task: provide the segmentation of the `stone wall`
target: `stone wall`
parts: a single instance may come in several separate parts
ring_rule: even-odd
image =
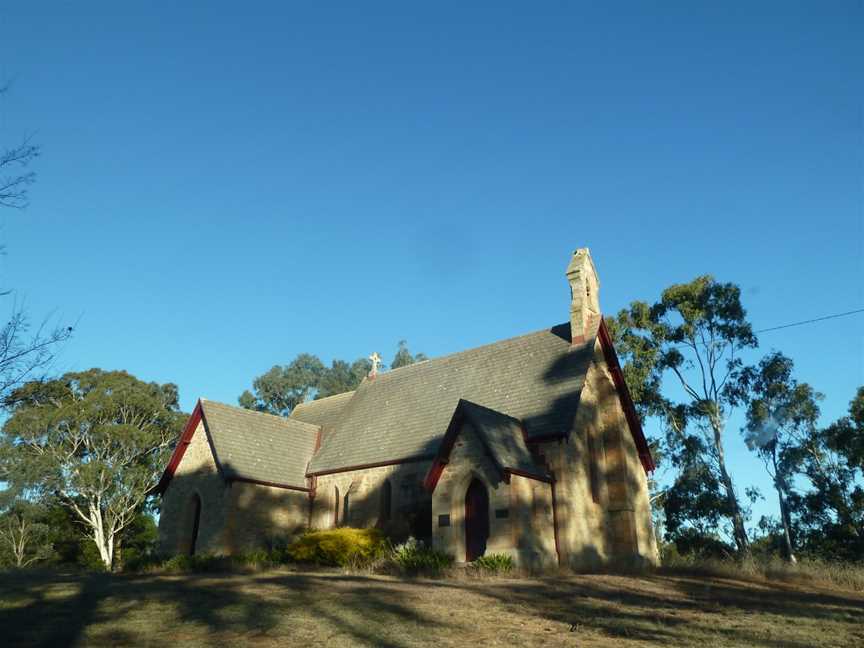
[[[507,484],[489,456],[473,428],[466,422],[460,432],[432,497],[433,546],[452,555],[460,562],[464,562],[466,557],[465,526],[465,497],[469,486],[475,478],[485,485],[489,500],[489,536],[485,553],[503,553],[512,556],[517,563],[524,566],[539,566],[556,564],[552,517],[551,486],[546,483],[514,475]]]
[[[302,532],[308,526],[311,501],[308,492],[239,481],[232,481],[229,488],[230,494],[229,512],[225,534],[225,543],[228,550],[234,552],[271,545],[275,541],[285,541]]]
[[[647,478],[643,468],[619,398],[598,341],[594,360],[587,374],[573,431],[568,441],[558,441],[542,444],[539,448],[557,479],[556,488],[560,545],[563,563],[580,570],[611,564],[622,566],[658,562],[648,495]]]
[[[193,502],[196,495],[200,498],[201,506],[196,553],[206,552],[218,553],[226,550],[225,540],[226,514],[230,506],[230,492],[226,484],[219,474],[202,421],[198,425],[172,478],[163,494],[159,525],[160,549],[165,554],[190,553],[194,521]]]
[[[194,497],[202,502],[196,551],[216,553],[238,551],[290,536],[307,528],[331,528],[337,524],[358,527],[378,526],[398,541],[410,535],[428,540],[460,561],[465,559],[464,495],[474,477],[485,485],[489,496],[490,532],[486,553],[507,553],[523,566],[547,566],[557,564],[553,512],[557,513],[560,563],[581,570],[607,565],[656,564],[658,560],[645,475],[616,390],[598,342],[593,363],[588,371],[572,434],[568,439],[538,444],[535,449],[557,479],[554,488],[549,484],[514,475],[508,484],[492,462],[475,431],[467,423],[461,431],[433,495],[421,486],[432,461],[415,462],[336,473],[316,477],[314,501],[305,492],[242,482],[224,483],[218,472],[202,422],[198,426],[174,475],[164,493],[160,521],[160,547],[166,553],[188,553],[192,539]],[[390,483],[390,515],[383,513],[385,483]]]
[[[344,526],[381,528],[398,541],[411,535],[429,540],[431,532],[431,495],[425,491],[422,483],[431,465],[431,461],[420,461],[388,466],[383,466],[323,475],[316,478],[315,498],[312,504],[311,527],[319,529],[332,528],[337,522],[336,490],[339,494],[338,511],[338,524]],[[383,510],[385,481],[390,483],[390,511],[388,516]]]
[[[201,502],[196,553],[231,553],[264,546],[273,539],[287,538],[303,530],[308,524],[310,506],[309,495],[305,492],[239,481],[226,482],[219,474],[203,423],[199,422],[180,463],[163,495],[159,526],[160,551],[167,554],[190,553],[194,523],[194,499],[199,496]]]

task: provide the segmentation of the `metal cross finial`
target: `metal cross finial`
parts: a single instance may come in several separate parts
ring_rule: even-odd
[[[379,366],[382,360],[380,356],[377,352],[375,352],[367,358],[371,361],[372,367],[370,373],[373,376],[377,374]]]

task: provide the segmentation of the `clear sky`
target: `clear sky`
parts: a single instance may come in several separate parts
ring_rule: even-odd
[[[602,308],[611,314],[634,299],[654,299],[663,287],[706,273],[740,284],[751,321],[762,328],[864,307],[862,245],[864,9],[861,2],[615,3],[379,3],[189,2],[52,2],[9,0],[0,5],[0,77],[14,83],[0,107],[0,144],[32,133],[43,148],[29,210],[0,212],[3,288],[12,288],[36,320],[51,313],[79,324],[54,369],[123,368],[143,379],[177,383],[187,411],[199,396],[232,403],[257,374],[306,350],[322,357],[352,359],[379,350],[388,361],[401,337],[415,350],[437,356],[567,321],[570,295],[563,271],[574,248],[589,245],[600,275]],[[799,377],[825,393],[825,421],[843,415],[856,387],[864,382],[864,315],[763,334],[761,352],[779,348],[795,360]],[[760,484],[769,500],[758,511],[774,512],[774,498],[760,466],[739,441],[734,419],[729,449],[737,485]]]

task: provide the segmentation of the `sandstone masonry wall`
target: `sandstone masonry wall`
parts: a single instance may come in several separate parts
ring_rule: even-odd
[[[226,525],[226,514],[230,505],[230,491],[218,472],[202,421],[195,430],[181,462],[163,494],[159,525],[160,550],[168,554],[189,553],[191,547],[194,518],[194,495],[200,497],[201,504],[196,553],[207,552],[218,553],[226,550],[224,532]]]

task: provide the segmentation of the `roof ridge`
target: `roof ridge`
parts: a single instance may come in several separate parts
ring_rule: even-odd
[[[249,414],[258,415],[276,420],[287,425],[292,425],[299,424],[311,428],[316,431],[319,429],[319,426],[295,419],[266,412],[262,412],[257,410],[253,410],[242,407],[230,405],[222,402],[204,398],[200,398],[201,404],[208,403],[232,409],[244,414]]]
[[[356,391],[356,389],[343,392],[337,394],[333,394],[322,398],[317,398],[300,403],[292,409],[292,413],[298,409],[304,407],[314,404],[321,403],[329,400],[348,395],[354,394]]]
[[[481,409],[500,417],[504,418],[522,425],[524,424],[523,420],[482,404],[465,398],[460,398],[457,404],[457,408],[465,406],[469,409],[473,407]]]
[[[488,343],[436,357],[417,362],[383,372],[377,375],[374,380],[379,380],[390,376],[397,372],[414,368],[431,363],[447,360],[461,355],[470,353],[500,344],[510,342],[544,333],[548,333],[554,329],[565,326],[569,326],[569,322],[564,322],[541,329]],[[585,340],[586,345],[590,340]],[[366,382],[365,378],[361,385]],[[593,336],[590,341],[593,342]]]

